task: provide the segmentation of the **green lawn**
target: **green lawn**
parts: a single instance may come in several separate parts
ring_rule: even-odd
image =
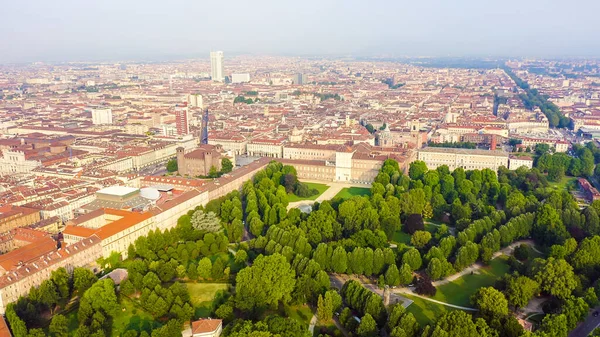
[[[324,184],[314,183],[303,183],[307,185],[309,189],[313,189],[314,188],[318,190],[319,192],[318,194],[308,197],[304,198],[297,196],[296,195],[292,193],[288,193],[288,198],[289,202],[295,202],[305,200],[315,200],[323,193],[329,188],[329,186]]]
[[[296,320],[303,323],[308,327],[308,326],[313,315],[313,313],[310,308],[306,305],[297,305],[293,306],[285,306],[284,308],[285,316]]]
[[[460,306],[471,307],[470,298],[478,289],[482,287],[493,286],[498,278],[499,278],[508,272],[509,268],[505,257],[499,257],[493,260],[492,259],[490,266],[479,269],[475,274],[468,274],[450,283],[438,287],[437,292],[433,299]]]
[[[330,336],[337,337],[342,337],[343,335],[341,331],[337,328],[333,321],[328,321],[330,322],[318,323],[315,327],[313,337],[317,337],[321,334],[325,335],[326,334]]]
[[[227,293],[230,285],[222,283],[186,283],[186,285],[190,294],[191,302],[195,310],[195,318],[205,317],[209,317],[215,309],[214,301],[220,296],[219,292]]]
[[[564,176],[560,182],[550,182],[549,180],[549,186],[554,187],[554,188],[559,190],[563,190],[567,189],[568,186],[575,187],[576,187],[577,181],[576,183],[577,179],[578,178],[569,176]]]
[[[395,232],[392,238],[392,241],[396,243],[402,243],[408,245],[410,245],[411,235],[407,233],[406,233],[402,230],[400,230]]]
[[[401,294],[404,296],[414,301],[407,309],[407,313],[408,312],[412,313],[421,326],[434,323],[440,316],[449,311],[458,310],[453,308],[432,302],[415,296],[411,296],[406,294]]]
[[[354,196],[369,196],[371,192],[370,193],[370,188],[352,187],[348,187],[350,188],[344,188],[339,192],[338,192],[334,198],[338,197],[344,199],[348,199]]]
[[[147,312],[132,300],[124,296],[119,296],[119,311],[113,319],[113,323],[111,336],[121,336],[128,330],[146,331],[149,333],[154,329],[160,327],[162,324],[154,319],[151,314]],[[68,321],[68,327],[69,335],[73,335],[79,325],[77,314],[78,310],[76,308],[67,313],[63,313]]]
[[[120,303],[120,311],[114,318],[112,336],[120,336],[125,332],[132,329],[139,331],[145,330],[149,333],[154,329],[161,326],[159,322],[155,321],[151,314],[147,312],[127,297],[121,296]]]

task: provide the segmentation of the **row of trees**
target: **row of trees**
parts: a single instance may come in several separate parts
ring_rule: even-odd
[[[549,101],[547,96],[542,95],[535,89],[531,89],[528,83],[519,78],[509,67],[503,67],[504,71],[514,80],[518,87],[526,92],[523,94],[519,95],[527,109],[532,110],[536,107],[539,107],[546,116],[551,127],[555,127],[564,128],[570,126],[570,120],[561,113],[559,108],[553,103]]]

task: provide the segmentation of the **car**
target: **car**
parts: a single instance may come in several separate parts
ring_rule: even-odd
[[[600,314],[600,312],[599,311],[595,311],[593,314],[594,317],[598,317]]]

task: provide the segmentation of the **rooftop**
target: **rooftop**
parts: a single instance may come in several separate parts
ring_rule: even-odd
[[[111,186],[97,191],[97,193],[102,194],[117,196],[125,196],[131,193],[138,191],[138,190],[139,189],[130,187],[122,186]]]

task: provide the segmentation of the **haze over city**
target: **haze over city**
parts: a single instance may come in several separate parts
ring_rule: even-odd
[[[530,0],[526,1],[514,0],[490,3],[478,0],[440,1],[286,1],[73,1],[35,1],[6,1],[2,4],[0,48],[0,63],[41,61],[152,60],[204,57],[209,50],[224,50],[230,54],[261,54],[335,56],[375,56],[379,55],[410,56],[594,57],[600,55],[600,27],[597,23],[597,15],[600,11],[600,2],[593,0]]]

